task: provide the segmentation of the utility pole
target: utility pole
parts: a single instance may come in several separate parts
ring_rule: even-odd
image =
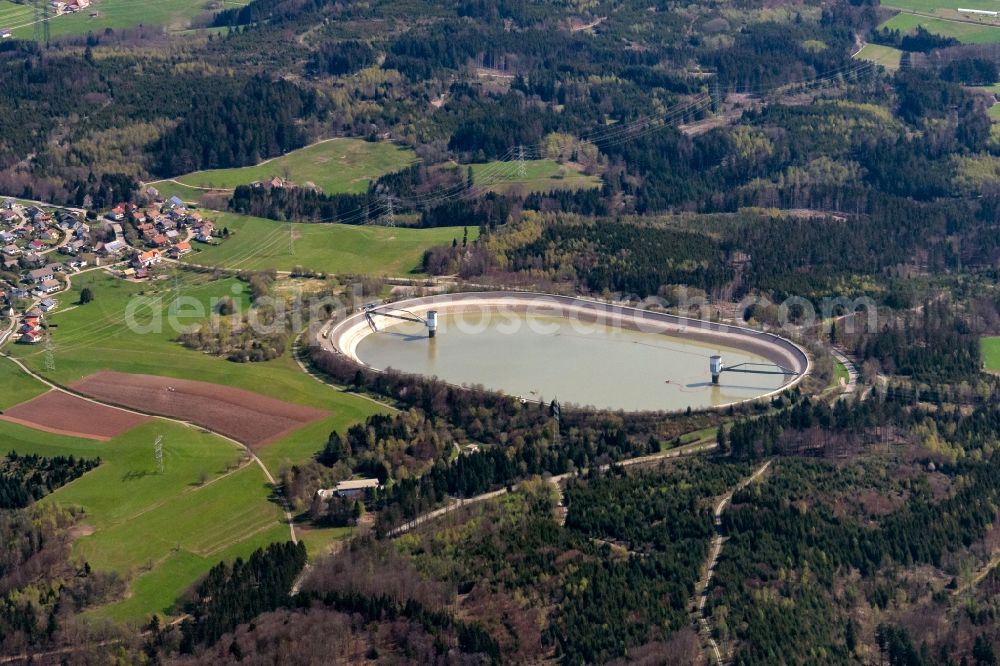
[[[388,227],[396,227],[393,198],[391,194],[387,194],[385,197],[386,205],[386,212],[383,218],[384,220],[384,225]]]
[[[163,438],[162,435],[157,435],[154,442],[154,458],[158,473],[163,473],[164,471],[163,447],[162,442]]]
[[[49,24],[50,14],[50,5],[48,0],[34,0],[33,4],[34,8],[33,17],[35,41],[48,48],[50,41],[50,28]]]
[[[557,400],[553,399],[550,405],[550,414],[554,419],[556,423],[553,445],[557,448],[560,444],[561,428],[561,408]]]
[[[51,335],[51,331],[46,333],[45,339],[44,368],[47,373],[51,373],[55,370],[54,347]]]
[[[526,179],[525,151],[523,145],[519,145],[518,148],[517,173],[518,180],[522,180]]]

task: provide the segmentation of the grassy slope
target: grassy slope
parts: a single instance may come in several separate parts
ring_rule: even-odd
[[[174,180],[189,186],[232,189],[237,186],[274,177],[286,177],[299,186],[310,181],[326,193],[365,193],[371,180],[383,174],[401,170],[415,161],[413,153],[386,142],[369,142],[357,139],[339,138],[317,143],[254,166],[241,168],[200,171],[180,176]]]
[[[0,28],[9,29],[31,22],[33,18],[33,6],[14,3],[9,0],[0,0]]]
[[[125,310],[131,298],[141,294],[157,305],[156,312],[168,314],[173,298],[174,281],[163,281],[157,285],[128,283],[97,272],[78,276],[74,280],[74,291],[90,285],[96,297],[92,303],[49,317],[59,327],[54,330],[54,370],[43,373],[59,383],[70,383],[102,369],[180,377],[224,384],[327,410],[332,416],[320,422],[323,428],[314,424],[311,436],[297,432],[269,446],[265,454],[277,471],[281,464],[301,461],[320,448],[331,430],[340,429],[365,418],[379,409],[375,404],[356,396],[323,386],[303,372],[289,354],[269,362],[239,364],[185,348],[173,341],[177,336],[165,315],[161,332],[133,333],[125,323]],[[243,285],[234,279],[214,280],[210,277],[181,272],[178,284],[180,293],[193,298],[208,310],[211,299],[234,294],[246,308]],[[38,372],[44,372],[44,349],[14,345],[10,350]],[[176,322],[184,326],[204,320],[204,316],[177,317]],[[147,308],[135,320],[147,325],[153,321],[152,310]]]
[[[496,191],[505,191],[516,187],[528,192],[546,192],[554,190],[565,190],[588,189],[600,187],[601,181],[598,176],[588,176],[575,169],[567,167],[564,174],[560,175],[562,167],[552,159],[525,160],[523,177],[518,172],[517,162],[494,162],[472,165],[475,184]]]
[[[904,9],[926,13],[933,13],[937,10],[944,9],[956,9],[960,8],[997,11],[997,5],[996,0],[887,0],[882,6]]]
[[[49,454],[99,455],[109,463],[60,491],[51,500],[84,506],[95,534],[81,539],[76,549],[96,567],[143,573],[135,580],[129,598],[99,612],[120,619],[137,619],[170,606],[181,591],[218,561],[245,554],[273,540],[287,538],[287,528],[277,523],[280,510],[266,499],[270,492],[261,471],[255,465],[202,488],[193,484],[203,472],[211,479],[239,454],[235,447],[216,437],[159,420],[106,443],[72,439],[0,423],[0,439],[7,448]],[[237,364],[189,350],[172,341],[176,336],[164,318],[164,330],[142,334],[125,327],[125,308],[132,297],[162,298],[156,311],[167,309],[176,282],[136,285],[96,272],[74,277],[74,291],[89,285],[96,293],[93,303],[52,315],[55,369],[44,374],[65,384],[102,369],[175,376],[230,385],[331,411],[331,416],[295,432],[261,451],[261,458],[275,474],[281,467],[305,461],[322,446],[331,430],[341,430],[383,409],[374,403],[323,385],[301,371],[290,355],[265,363]],[[232,294],[243,306],[247,305],[242,283],[180,272],[179,292],[207,306],[212,298]],[[0,360],[0,379],[13,390],[0,393],[0,404],[13,404],[42,391],[41,385],[13,372],[13,363]],[[152,441],[156,434],[165,435],[166,475],[149,474],[152,468]],[[313,530],[307,543],[314,553],[347,534],[344,530]],[[44,367],[44,350],[13,345],[10,351],[41,373]],[[146,309],[135,320],[148,325],[152,310]],[[179,324],[190,324],[203,319],[199,317],[178,317]],[[76,293],[63,298],[76,301]]]
[[[233,214],[213,214],[218,228],[225,227],[237,233],[216,247],[197,246],[202,251],[189,254],[187,260],[197,264],[240,268],[289,270],[297,266],[333,273],[359,273],[402,275],[414,271],[419,265],[424,252],[430,247],[450,242],[462,236],[462,228],[420,229],[328,224],[292,224],[293,244],[289,244],[289,224]],[[477,237],[478,229],[469,229],[470,239]]]
[[[993,372],[1000,372],[1000,336],[986,336],[981,339],[981,346],[983,362],[986,370]]]
[[[101,456],[102,466],[53,493],[43,501],[84,509],[84,524],[94,531],[74,543],[74,554],[87,560],[95,569],[118,571],[132,580],[129,597],[94,612],[119,619],[140,620],[151,612],[164,612],[198,577],[224,558],[246,555],[261,545],[288,536],[281,509],[269,500],[270,490],[259,467],[249,464],[226,476],[225,467],[239,459],[240,451],[229,442],[201,431],[157,419],[105,443],[49,434],[0,421],[0,437],[6,449],[49,455]],[[156,472],[151,443],[158,434],[164,437],[164,473]],[[197,485],[202,474],[208,483]]]
[[[953,37],[966,44],[1000,43],[1000,27],[983,24],[957,22],[902,13],[892,18],[881,26],[907,33],[915,30],[917,26],[922,26],[930,32],[944,36]]]
[[[842,379],[845,385],[850,381],[850,376],[847,367],[839,360],[835,358],[833,359],[834,369],[834,382],[839,385]]]
[[[178,197],[184,201],[198,203],[202,196],[213,191],[193,187],[170,181],[159,181],[152,185],[164,199],[168,199],[174,196]],[[228,198],[231,194],[225,190],[215,190]]]
[[[65,35],[84,35],[90,32],[100,32],[108,28],[116,29],[144,25],[161,25],[172,30],[180,30],[188,28],[192,19],[209,11],[216,11],[245,4],[250,0],[227,0],[223,3],[209,0],[93,0],[90,8],[82,12],[52,17],[50,21],[50,32],[53,37]],[[10,0],[0,0],[0,27],[14,28],[15,37],[30,39],[34,37],[33,11],[29,7],[26,13],[15,14]],[[12,20],[2,21],[7,14],[14,14]],[[100,16],[91,19],[90,14],[96,11]]]
[[[14,364],[4,359],[0,359],[0,410],[3,410],[42,394],[47,390],[45,386],[24,373]]]
[[[883,66],[892,71],[899,69],[902,54],[901,50],[890,47],[874,44],[867,44],[854,56],[858,59],[876,63]]]

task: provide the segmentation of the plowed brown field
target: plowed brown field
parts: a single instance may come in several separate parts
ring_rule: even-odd
[[[84,399],[61,391],[52,390],[42,395],[7,409],[0,418],[36,429],[54,433],[106,441],[149,420],[149,417],[93,403]]]
[[[71,386],[82,394],[108,402],[155,414],[188,421],[225,435],[252,447],[260,447],[311,422],[328,416],[328,412],[279,400],[248,391],[211,383],[150,375],[104,371],[88,376]]]

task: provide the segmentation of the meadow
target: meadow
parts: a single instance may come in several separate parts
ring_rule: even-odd
[[[474,183],[478,186],[494,191],[501,192],[516,188],[526,192],[546,192],[556,190],[572,190],[597,188],[601,186],[601,177],[587,175],[574,168],[559,164],[550,158],[537,160],[525,160],[523,176],[519,172],[518,163],[513,161],[497,162],[490,162],[472,165]]]
[[[21,371],[16,365],[0,358],[0,411],[40,395],[46,391],[46,387]]]
[[[1000,336],[986,336],[981,339],[981,348],[984,367],[987,371],[994,372],[1000,372]]]
[[[854,58],[875,63],[882,66],[891,71],[899,70],[902,54],[901,50],[886,46],[875,44],[867,44],[854,55]]]
[[[977,44],[1000,43],[1000,26],[990,25],[985,20],[981,22],[973,18],[961,21],[930,17],[906,13],[900,13],[884,23],[879,27],[897,30],[903,33],[911,33],[920,25],[932,33],[947,37],[952,37],[966,44]]]
[[[326,193],[364,193],[370,182],[382,175],[403,169],[415,162],[414,152],[387,142],[373,142],[348,138],[337,138],[319,142],[253,166],[239,168],[199,171],[179,176],[174,179],[180,184],[200,188],[232,189],[239,185],[280,177],[296,185],[311,183]],[[160,183],[152,183],[158,189]]]
[[[18,26],[32,22],[33,18],[33,7],[29,5],[18,4],[7,0],[0,0],[0,28],[7,29],[12,29]]]
[[[69,454],[102,457],[103,466],[61,489],[45,500],[84,508],[89,534],[77,540],[73,551],[97,569],[116,571],[130,578],[129,594],[125,599],[94,611],[94,615],[139,621],[152,612],[166,612],[187,587],[218,561],[244,555],[267,543],[288,538],[289,532],[261,469],[250,462],[234,468],[243,451],[230,442],[206,432],[159,418],[106,442],[71,438],[0,422],[0,439],[6,449],[50,455]],[[176,279],[144,284],[126,282],[97,271],[74,276],[73,292],[62,297],[64,303],[74,303],[83,287],[93,289],[94,301],[49,315],[53,338],[52,365],[46,370],[45,349],[12,345],[8,352],[57,383],[68,384],[101,369],[179,377],[228,385],[327,410],[332,415],[292,433],[258,452],[272,474],[311,458],[333,430],[340,430],[388,408],[321,382],[303,372],[289,353],[270,362],[239,364],[182,347],[167,319],[172,311],[180,326],[203,322],[214,300],[229,295],[241,309],[250,304],[243,282],[179,270]],[[13,363],[0,358],[0,409],[43,393],[44,386],[17,370]],[[308,530],[309,550],[319,552],[351,533],[347,530]],[[153,454],[153,439],[164,436],[165,472],[157,474]],[[145,298],[131,320],[148,330],[131,330],[125,312],[135,297]],[[192,298],[191,305],[170,310],[175,292]]]
[[[166,613],[192,583],[220,560],[247,555],[261,545],[289,537],[282,510],[271,499],[264,474],[256,464],[245,462],[240,467],[241,449],[214,435],[158,418],[106,442],[50,434],[0,421],[0,439],[6,452],[101,457],[101,466],[51,494],[41,502],[83,509],[81,536],[74,542],[73,555],[89,562],[95,570],[119,572],[130,584],[126,598],[91,611],[92,615],[139,622],[153,612]],[[159,473],[153,454],[153,440],[163,436],[164,468]]]
[[[175,181],[167,180],[163,180],[148,184],[155,188],[162,198],[167,199],[176,196],[186,202],[199,203],[202,197],[207,194],[212,193],[223,195],[228,199],[231,194],[230,190],[211,190],[185,185]]]
[[[940,10],[955,10],[959,8],[996,11],[998,6],[995,0],[890,0],[881,6],[925,13],[934,13]]]
[[[232,235],[217,246],[195,245],[196,251],[184,259],[195,264],[252,270],[271,269],[288,271],[298,266],[329,273],[404,275],[417,271],[425,251],[433,246],[451,243],[453,239],[462,239],[462,227],[423,229],[361,225],[282,223],[270,220],[227,213],[213,214],[217,228],[227,227]],[[478,228],[469,229],[470,241],[478,236]]]
[[[50,36],[85,35],[89,32],[101,32],[108,28],[115,29],[134,27],[139,25],[162,26],[171,31],[180,31],[190,28],[192,19],[208,13],[214,13],[223,9],[246,4],[250,0],[157,0],[153,2],[145,0],[92,0],[91,6],[84,11],[50,17]],[[14,35],[19,38],[30,39],[34,38],[33,9],[4,0],[0,0],[0,27],[13,29]],[[91,13],[98,13],[92,18]]]
[[[240,308],[248,308],[249,301],[244,284],[234,279],[217,280],[212,277],[179,270],[177,279],[150,284],[137,284],[123,281],[100,272],[93,272],[75,276],[72,296],[64,296],[64,302],[75,301],[80,288],[91,287],[95,301],[48,316],[52,328],[52,370],[45,370],[45,350],[13,344],[8,351],[37,372],[58,383],[69,384],[100,370],[150,374],[212,382],[253,391],[279,399],[328,410],[331,416],[307,427],[308,432],[296,432],[267,446],[262,456],[275,475],[282,466],[302,462],[320,448],[331,430],[342,430],[378,411],[380,407],[372,402],[330,386],[324,386],[301,370],[289,352],[273,361],[254,363],[236,363],[183,347],[176,340],[178,333],[169,321],[170,313],[181,328],[204,321],[215,300],[229,295]],[[133,320],[142,327],[134,331],[126,324],[128,304],[136,297],[142,297],[144,305],[136,309]],[[192,299],[190,305],[180,308],[173,306],[175,292]]]

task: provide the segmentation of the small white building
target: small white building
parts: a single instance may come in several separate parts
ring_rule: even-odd
[[[343,498],[354,498],[363,497],[367,491],[379,489],[381,486],[378,479],[368,478],[370,479],[353,479],[340,482],[333,489],[321,489],[317,491],[317,495],[322,499],[326,500],[336,496]]]

